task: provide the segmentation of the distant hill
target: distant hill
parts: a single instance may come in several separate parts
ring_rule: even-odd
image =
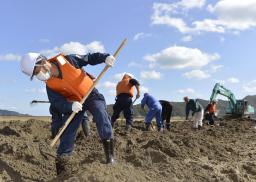
[[[185,117],[185,103],[183,102],[171,102],[173,106],[173,116]],[[220,100],[218,100],[217,107],[217,108],[219,111],[219,115],[221,116],[225,115],[226,109],[229,103],[228,101]],[[134,113],[135,117],[144,117],[145,115],[145,113],[141,110],[140,105],[141,104],[138,104],[134,106]],[[247,100],[250,105],[254,106],[256,112],[256,95],[251,95],[253,96],[247,96],[243,99]],[[206,100],[199,99],[199,102],[204,106],[202,107],[206,107],[209,102],[210,101]],[[112,110],[113,105],[108,105],[107,110],[108,108],[108,112],[112,115],[113,109]],[[255,117],[256,115],[256,114],[254,115]]]
[[[4,110],[0,110],[0,116],[30,116],[26,114],[22,114],[14,111]]]

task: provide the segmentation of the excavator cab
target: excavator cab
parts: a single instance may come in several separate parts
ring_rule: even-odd
[[[253,115],[255,111],[254,112],[254,107],[250,105],[249,105],[247,100],[243,100],[244,105],[243,108],[243,115],[248,116],[249,116]]]

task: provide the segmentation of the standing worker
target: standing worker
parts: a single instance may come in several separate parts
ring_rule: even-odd
[[[158,131],[163,132],[163,125],[161,116],[162,112],[162,107],[159,101],[149,94],[147,93],[145,93],[143,99],[141,101],[141,107],[144,111],[144,107],[146,104],[149,109],[148,113],[146,115],[145,119],[146,131],[149,131],[151,124],[153,118],[155,117],[156,119],[158,130]]]
[[[186,108],[185,110],[186,116],[186,120],[188,120],[188,118],[190,111],[192,111],[193,121],[193,128],[196,129],[201,129],[203,124],[202,122],[204,114],[203,106],[200,104],[198,100],[192,99],[187,98],[189,97],[184,97],[184,100],[186,104]]]
[[[172,105],[169,101],[161,100],[159,100],[159,101],[162,106],[162,123],[165,127],[168,131],[170,131],[171,125],[171,119],[173,106]],[[164,125],[164,121],[166,121],[166,124]]]
[[[126,131],[129,132],[131,131],[133,120],[133,103],[132,99],[134,94],[134,87],[136,88],[137,92],[136,98],[137,100],[140,96],[140,86],[139,82],[135,79],[134,79],[133,75],[129,73],[125,73],[121,81],[117,84],[116,89],[116,101],[114,105],[113,106],[113,114],[111,118],[111,122],[113,127],[115,122],[119,117],[121,112],[123,111],[124,116],[126,120]]]
[[[112,55],[99,53],[96,53],[84,55],[66,55],[60,54],[50,59],[48,59],[44,56],[38,53],[28,53],[21,58],[21,68],[22,72],[29,76],[32,80],[35,75],[38,79],[46,83],[46,88],[50,104],[59,112],[63,114],[62,123],[58,126],[62,127],[65,122],[73,112],[77,113],[60,138],[60,143],[57,151],[56,166],[57,174],[68,174],[70,169],[69,169],[71,162],[71,155],[74,148],[75,136],[87,109],[91,112],[96,123],[99,135],[103,144],[107,163],[114,163],[114,152],[112,134],[112,128],[106,108],[104,96],[98,92],[98,91],[95,87],[86,100],[82,105],[80,102],[93,84],[93,78],[82,69],[83,66],[100,64],[105,62],[109,66],[113,66],[115,59]]]
[[[205,119],[208,120],[210,125],[213,126],[214,126],[214,118],[216,114],[216,101],[211,101],[207,106],[205,110],[203,111],[207,114],[205,114]]]

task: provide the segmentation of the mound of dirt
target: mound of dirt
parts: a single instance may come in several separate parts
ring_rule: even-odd
[[[106,181],[193,181],[256,181],[256,145],[254,123],[248,120],[236,120],[222,121],[219,126],[211,127],[206,124],[202,130],[192,130],[190,122],[186,121],[173,123],[171,131],[160,134],[155,131],[143,132],[143,121],[135,121],[132,132],[129,134],[124,133],[124,124],[120,123],[115,129],[115,148],[117,165],[104,165],[105,158],[102,145],[99,140],[94,123],[91,123],[92,132],[89,137],[85,137],[80,129],[78,133],[75,148],[73,156],[77,164],[77,168],[73,175],[64,177],[57,177],[55,170],[55,154],[56,148],[49,148],[50,138],[50,123],[32,119],[27,121],[8,121],[0,123],[0,181],[93,181],[97,182]]]

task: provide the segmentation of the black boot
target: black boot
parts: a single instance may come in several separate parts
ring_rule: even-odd
[[[169,132],[170,131],[171,125],[170,124],[166,124],[166,128]]]
[[[106,163],[109,164],[113,164],[115,163],[114,156],[114,144],[113,139],[109,139],[111,140],[104,140],[102,141],[103,145],[106,158]]]
[[[56,163],[56,171],[58,176],[61,175],[61,176],[70,175],[73,171],[74,170],[71,162],[71,156],[67,155],[60,155],[62,156],[58,156],[55,161]]]
[[[145,131],[150,131],[151,124],[145,124]]]

